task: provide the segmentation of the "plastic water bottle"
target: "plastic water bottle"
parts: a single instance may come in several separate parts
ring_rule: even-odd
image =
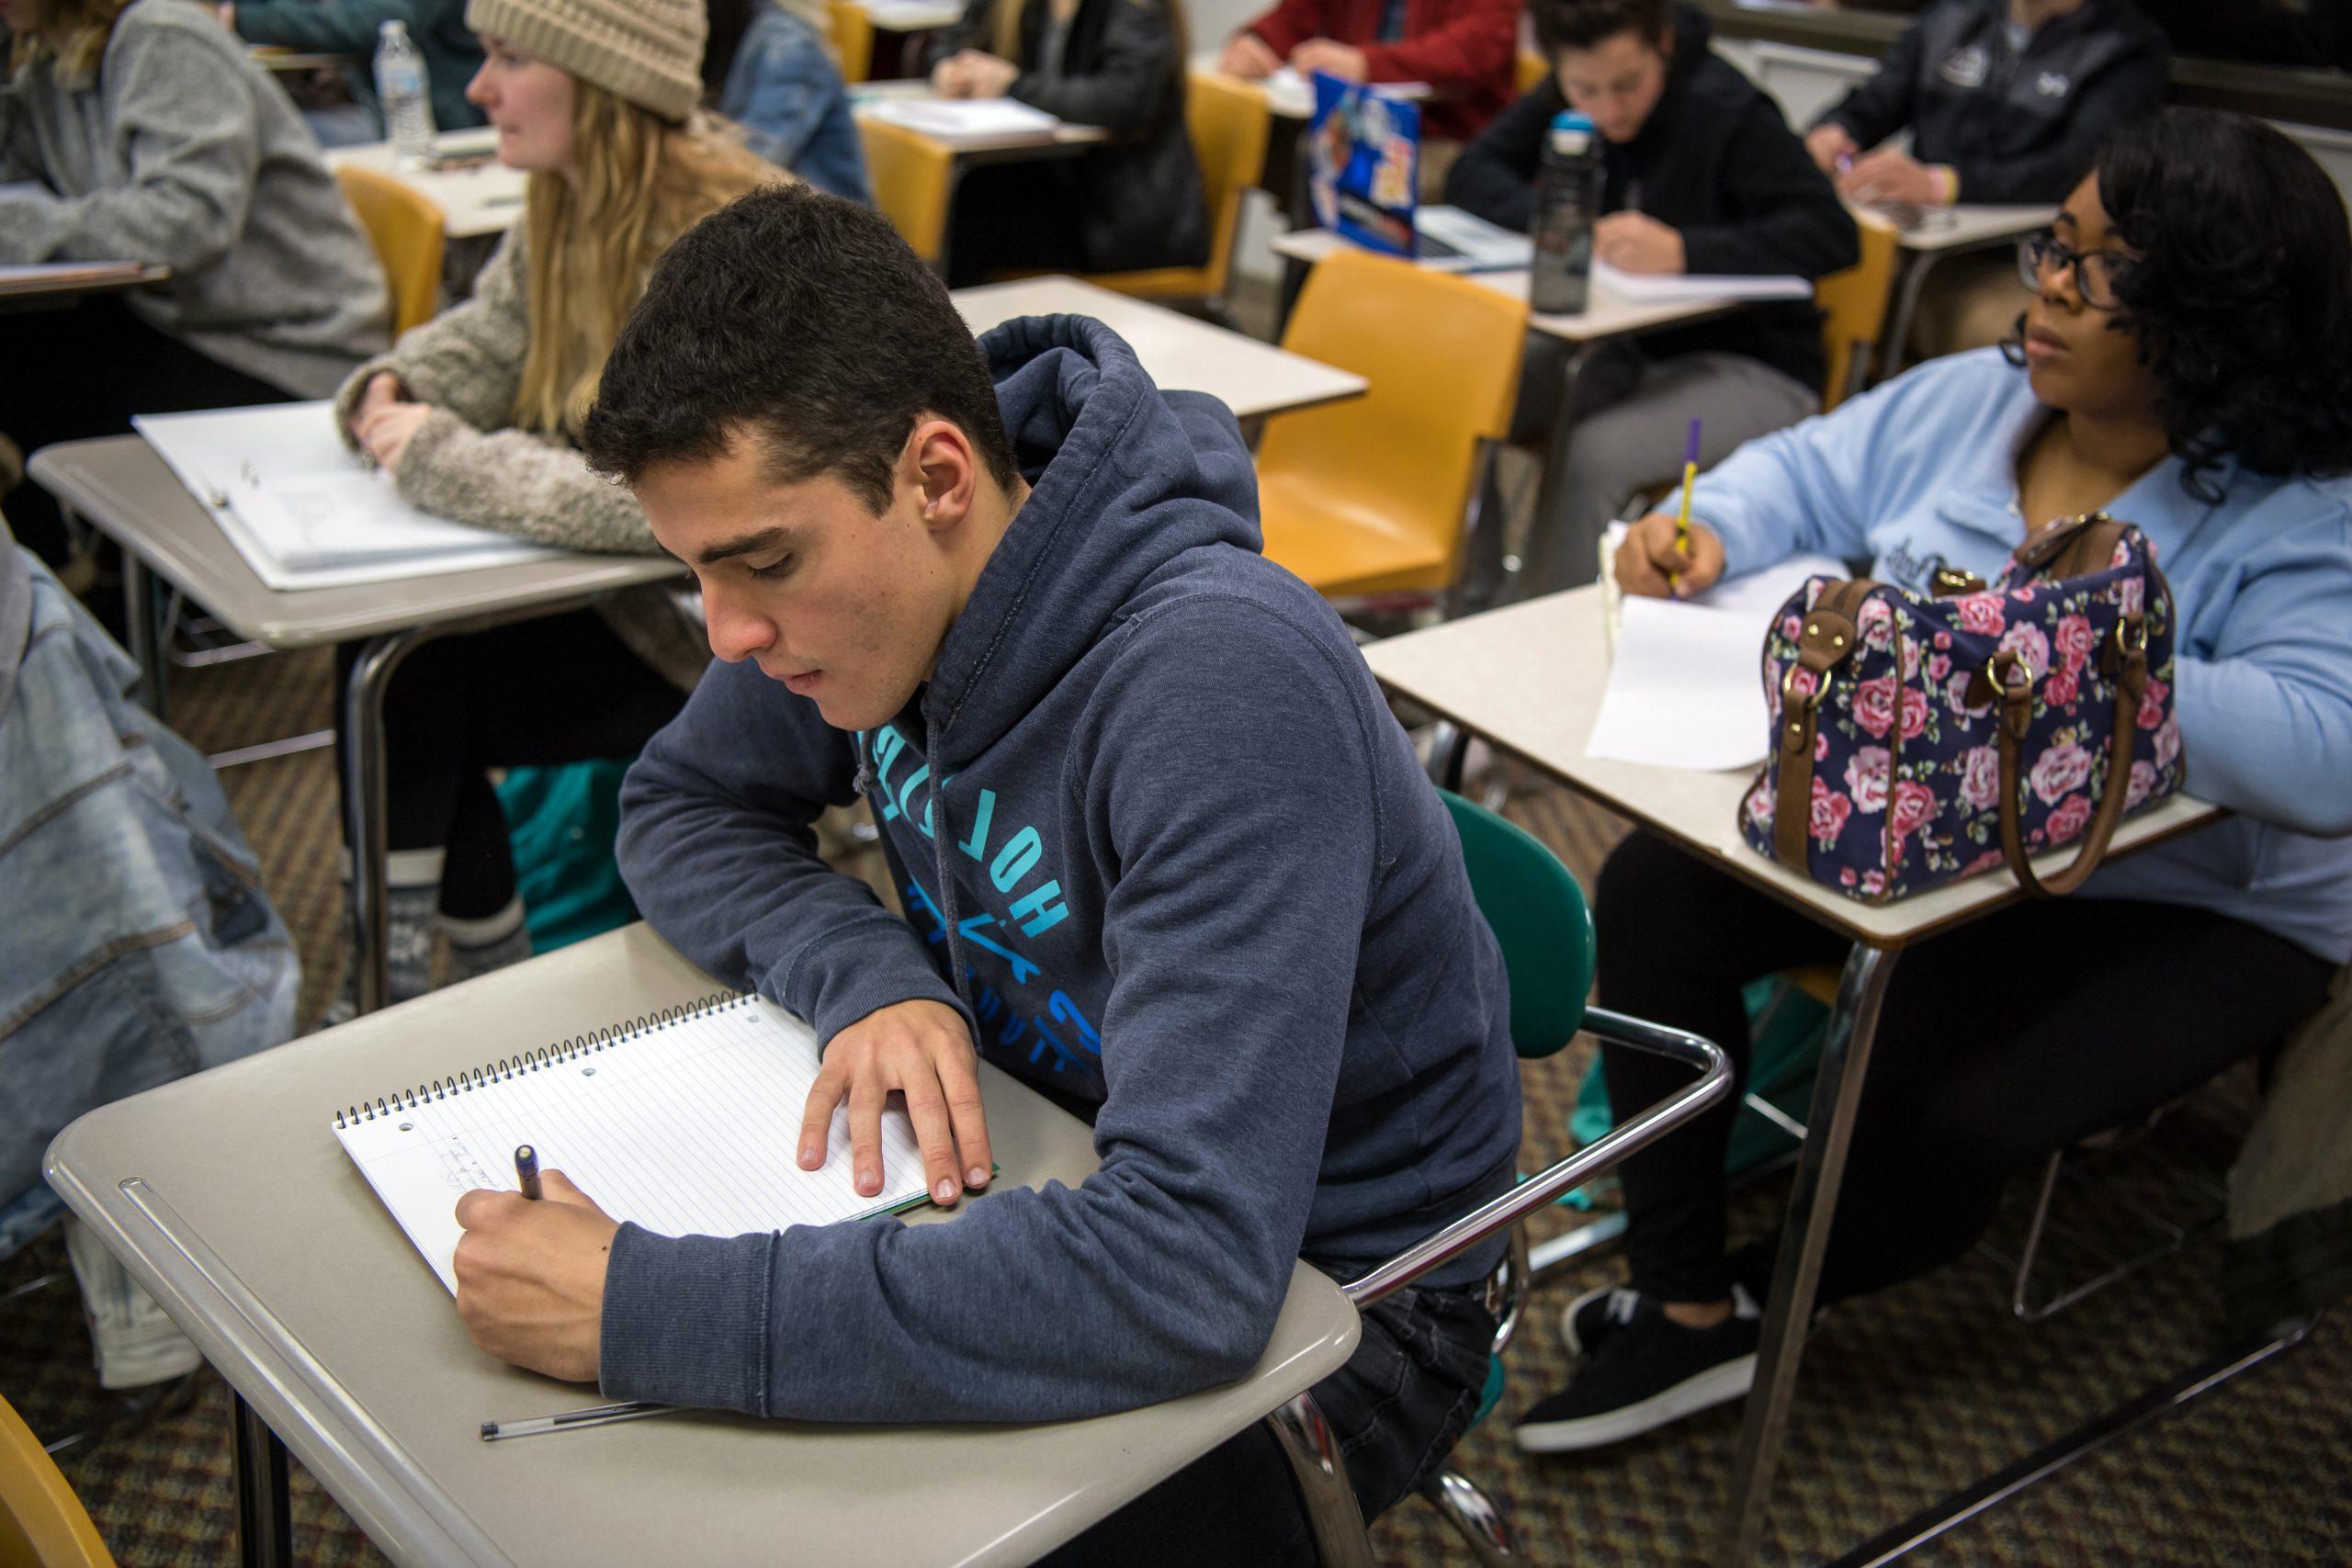
[[[1573,314],[1585,310],[1588,299],[1595,224],[1600,214],[1603,172],[1600,143],[1592,120],[1582,113],[1567,109],[1554,117],[1542,151],[1537,197],[1531,231],[1533,246],[1530,289],[1530,307],[1540,314]]]
[[[375,83],[397,166],[413,169],[425,166],[432,158],[435,127],[423,60],[401,20],[383,21],[374,63]]]

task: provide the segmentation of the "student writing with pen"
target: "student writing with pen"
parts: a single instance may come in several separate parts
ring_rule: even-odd
[[[1553,72],[1465,151],[1446,182],[1446,199],[1495,223],[1524,231],[1532,218],[1542,141],[1554,116],[1571,107],[1590,116],[1601,138],[1605,179],[1594,254],[1627,273],[1826,276],[1858,259],[1856,227],[1768,96],[1709,50],[1710,24],[1696,8],[1662,0],[1533,0],[1532,19]],[[1513,439],[1536,441],[1560,419],[1572,423],[1566,444],[1552,448],[1566,471],[1555,477],[1555,513],[1537,518],[1523,579],[1530,594],[1592,580],[1600,530],[1635,491],[1676,479],[1690,420],[1703,420],[1702,466],[1721,459],[1743,441],[1793,423],[1817,409],[1823,365],[1818,312],[1808,300],[1744,307],[1695,324],[1601,344],[1587,355],[1563,408],[1567,349],[1548,336],[1530,340]]]
[[[1242,1377],[1264,1351],[1299,1259],[1348,1280],[1512,1186],[1521,1113],[1500,954],[1474,901],[1453,825],[1335,613],[1260,553],[1251,462],[1230,412],[1208,398],[1159,390],[1115,333],[1083,317],[1021,319],[974,340],[943,287],[873,210],[797,187],[748,196],[694,228],[662,262],[615,347],[582,436],[594,462],[630,485],[656,534],[701,580],[716,665],[628,775],[621,864],[655,930],[726,984],[758,989],[811,1021],[824,1055],[799,1137],[810,1169],[844,1105],[858,1190],[878,1190],[880,1108],[901,1093],[934,1190],[950,1200],[987,1182],[991,1157],[977,1058],[1087,1108],[1102,1168],[1081,1184],[991,1192],[945,1225],[866,1221],[731,1237],[660,1237],[544,1177],[547,1201],[469,1193],[455,1262],[459,1312],[485,1350],[625,1400],[653,1400],[806,1420],[1040,1422],[1142,1406]],[[1366,1310],[1356,1355],[1317,1389],[1367,1516],[1397,1500],[1442,1461],[1477,1408],[1494,1329],[1483,1286],[1500,1247],[1481,1246]],[[1052,1562],[1306,1564],[1313,1555],[1286,1461],[1255,1427],[1079,1538]],[[903,917],[818,859],[809,826],[826,803],[871,805]]]

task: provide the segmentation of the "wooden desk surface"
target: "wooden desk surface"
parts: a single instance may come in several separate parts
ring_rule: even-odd
[[[1996,871],[1883,906],[1862,904],[1819,886],[1747,846],[1737,827],[1737,809],[1754,772],[1698,773],[1589,758],[1585,753],[1610,671],[1604,592],[1597,583],[1373,643],[1363,650],[1372,670],[1386,689],[1430,709],[1577,791],[1671,839],[1712,864],[1808,913],[1853,942],[1895,949],[2025,897],[2009,871]],[[2125,819],[2109,847],[2110,860],[2191,829],[2222,815],[2218,807],[2183,795]],[[2072,858],[2071,846],[2035,860],[2053,871]]]
[[[48,1176],[395,1563],[626,1565],[790,1562],[812,1565],[1026,1563],[1336,1369],[1359,1337],[1355,1313],[1328,1279],[1300,1265],[1272,1346],[1249,1379],[1161,1405],[1095,1419],[1035,1426],[849,1427],[695,1414],[488,1445],[477,1437],[481,1420],[535,1416],[600,1402],[594,1390],[517,1371],[473,1348],[447,1292],[342,1150],[330,1122],[341,1105],[715,992],[715,985],[640,924],[99,1110],[66,1128],[49,1151]],[[984,1064],[982,1080],[1001,1190],[1087,1179],[1096,1164],[1088,1127]]]

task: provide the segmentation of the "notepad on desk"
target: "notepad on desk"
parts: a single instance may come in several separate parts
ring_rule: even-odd
[[[854,1191],[846,1113],[836,1111],[823,1167],[809,1172],[797,1164],[797,1137],[806,1103],[820,1066],[820,1049],[810,1027],[763,998],[730,995],[480,1066],[462,1066],[450,1077],[345,1108],[333,1119],[336,1136],[372,1190],[454,1295],[455,1201],[469,1190],[517,1190],[514,1149],[529,1143],[546,1169],[558,1169],[611,1215],[665,1235],[737,1235],[872,1217],[926,1201],[923,1159],[905,1111],[893,1108],[882,1115],[883,1193],[871,1199]]]
[[[321,401],[135,417],[132,423],[219,525],[264,584],[279,591],[339,586],[512,563],[560,554],[550,548],[431,515],[401,497],[388,474],[366,468],[339,438],[331,402]]]
[[[981,144],[1051,135],[1063,122],[1051,114],[1010,98],[950,99],[883,97],[867,102],[863,112],[870,117],[910,130],[952,147]]]
[[[1596,257],[1592,262],[1591,279],[1596,286],[1623,299],[1636,303],[1737,303],[1810,299],[1815,293],[1811,281],[1801,276],[1691,274],[1646,274],[1627,272]]]

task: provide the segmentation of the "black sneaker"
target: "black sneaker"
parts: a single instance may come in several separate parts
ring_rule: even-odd
[[[1560,1323],[1561,1337],[1572,1357],[1590,1358],[1614,1328],[1633,1320],[1639,1293],[1626,1285],[1603,1285],[1589,1291],[1571,1301],[1564,1310]]]
[[[1745,1395],[1753,1382],[1762,1313],[1746,1288],[1735,1285],[1733,1316],[1713,1328],[1692,1330],[1667,1318],[1662,1303],[1636,1295],[1628,1322],[1610,1315],[1608,1333],[1566,1390],[1533,1405],[1514,1427],[1519,1448],[1535,1453],[1574,1451],[1612,1444]]]

